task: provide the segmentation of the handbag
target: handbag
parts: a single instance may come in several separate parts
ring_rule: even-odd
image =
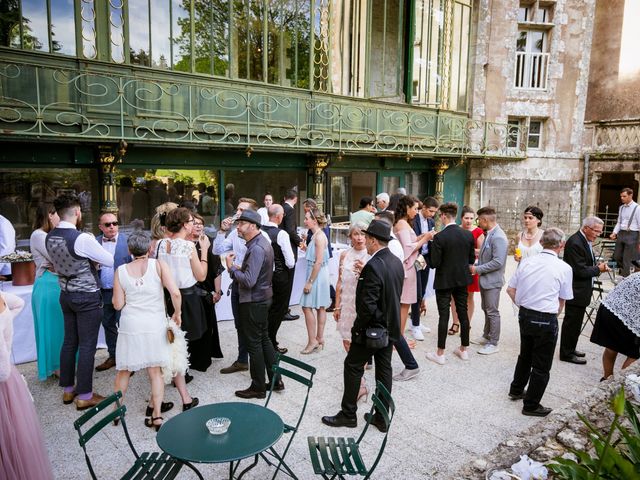
[[[422,254],[418,254],[414,263],[415,268],[419,271],[423,270],[427,268],[427,263],[423,255]]]
[[[168,317],[167,318],[167,331],[166,331],[168,343],[173,344],[175,339],[175,335],[173,330],[170,324],[172,318]]]
[[[387,347],[389,343],[389,338],[387,329],[384,327],[370,327],[365,330],[365,344],[367,348],[372,349],[379,349]]]

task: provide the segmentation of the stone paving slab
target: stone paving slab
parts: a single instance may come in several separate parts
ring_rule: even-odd
[[[394,382],[393,395],[398,408],[385,453],[374,478],[391,478],[399,475],[409,478],[454,479],[457,471],[475,456],[486,454],[501,442],[542,420],[521,415],[521,403],[509,401],[507,394],[519,347],[519,331],[510,300],[504,291],[501,299],[502,331],[499,353],[489,356],[477,355],[478,346],[471,345],[470,362],[463,362],[451,353],[459,343],[459,336],[449,336],[447,344],[447,365],[439,366],[426,360],[425,353],[435,349],[437,316],[434,298],[429,299],[427,315],[421,321],[433,330],[413,350],[423,372],[409,382]],[[360,404],[358,429],[333,429],[322,424],[319,417],[338,412],[342,391],[342,363],[345,355],[333,319],[329,314],[325,336],[326,346],[322,352],[310,355],[299,355],[306,342],[306,332],[303,319],[282,324],[280,343],[289,348],[291,355],[315,366],[318,370],[306,415],[288,456],[288,462],[301,479],[315,478],[308,457],[306,437],[310,435],[357,436],[363,424],[362,414],[370,408],[370,404]],[[54,380],[37,382],[35,363],[19,365],[34,396],[56,478],[71,480],[89,478],[88,471],[72,423],[80,414],[72,405],[64,406],[61,401],[61,391]],[[546,407],[559,408],[592,389],[601,376],[601,348],[588,342],[589,326],[579,341],[579,348],[587,353],[588,365],[580,366],[558,361],[556,352],[549,385],[543,402]],[[191,394],[200,398],[201,403],[236,401],[234,390],[246,388],[251,381],[247,372],[221,376],[219,369],[231,363],[237,345],[233,322],[221,322],[219,326],[225,359],[215,361],[207,373],[193,372],[195,379],[189,386]],[[90,455],[100,478],[115,478],[125,472],[133,460],[120,429],[109,426],[90,443]],[[150,387],[145,372],[139,372],[133,377],[126,399],[128,424],[134,444],[139,451],[158,451],[154,431],[143,426],[145,402]],[[302,405],[302,391],[289,380],[285,392],[275,395],[273,408],[284,416]],[[115,371],[95,373],[95,391],[106,395],[112,390]],[[373,429],[364,444],[364,460],[373,459],[383,435]],[[206,478],[224,478],[228,470],[226,465],[204,465],[201,469]],[[479,335],[483,324],[479,295],[476,293],[476,310],[472,323],[471,339]],[[269,469],[263,462],[244,477],[254,479],[270,478]],[[179,404],[179,396],[174,388],[167,386],[165,399]],[[394,353],[393,360],[394,371],[399,371],[403,365]],[[100,350],[96,359],[96,365],[106,359],[106,351]],[[374,385],[374,371],[366,371],[368,385]],[[178,478],[196,478],[186,468]],[[177,406],[165,415],[165,420],[179,413]],[[515,263],[509,259],[507,279],[515,268]],[[302,313],[296,306],[293,313]]]

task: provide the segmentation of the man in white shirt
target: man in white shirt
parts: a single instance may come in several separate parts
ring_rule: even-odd
[[[567,301],[573,299],[572,284],[572,268],[557,257],[564,246],[564,233],[559,229],[552,227],[545,230],[540,241],[543,251],[522,261],[508,284],[507,293],[519,308],[519,318],[521,345],[512,383],[510,387],[509,396],[513,401],[523,399],[522,414],[530,416],[545,416],[552,412],[550,408],[543,407],[540,402],[549,380],[553,357],[558,335],[558,316]]]
[[[4,216],[0,215],[0,256],[7,255],[15,252],[16,248],[16,235],[15,230],[10,221]],[[11,263],[0,263],[0,279],[11,280]]]
[[[620,197],[622,204],[619,210],[618,221],[610,237],[616,241],[613,257],[620,269],[621,276],[625,277],[629,275],[631,267],[633,261],[640,259],[640,210],[637,203],[633,201],[633,190],[630,188],[624,188],[620,193]]]
[[[268,317],[268,323],[269,337],[276,351],[282,354],[287,353],[287,349],[279,347],[277,340],[277,333],[289,306],[290,292],[288,288],[290,281],[290,277],[294,274],[295,260],[288,233],[279,228],[284,216],[284,208],[279,204],[273,204],[268,207],[269,221],[262,225],[262,230],[268,234],[274,251],[274,270],[272,281],[273,295]]]
[[[59,280],[61,289],[60,300],[64,318],[64,338],[60,356],[60,384],[63,388],[63,403],[68,404],[75,400],[77,410],[83,410],[95,406],[105,398],[93,392],[93,371],[98,333],[102,318],[102,299],[98,274],[95,264],[113,267],[114,261],[113,256],[104,249],[91,234],[78,231],[77,226],[82,217],[81,204],[77,196],[64,194],[54,200],[54,206],[60,218],[59,225],[48,233],[45,243],[48,253]]]

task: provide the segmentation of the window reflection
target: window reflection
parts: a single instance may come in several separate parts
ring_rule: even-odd
[[[264,48],[262,34],[263,29],[262,20],[263,13],[262,8],[263,4],[261,0],[244,0],[235,4],[234,14],[235,26],[234,38],[232,40],[234,47],[234,51],[237,52],[238,72],[238,77],[244,79],[263,81],[263,50]]]
[[[172,69],[187,72],[191,71],[191,24],[189,8],[190,8],[190,1],[173,0],[171,3],[172,26],[171,24],[172,48]]]
[[[47,11],[46,0],[23,0],[22,5],[22,48],[29,50],[38,50],[49,51],[48,36]]]
[[[74,5],[73,0],[51,0],[51,20],[50,31],[52,42],[52,48],[53,52],[69,55],[76,55],[75,34],[75,24]]]
[[[131,63],[136,65],[151,66],[150,49],[149,10],[149,0],[129,0],[128,4],[129,28],[129,58]],[[159,8],[155,4],[153,8]]]
[[[36,209],[41,203],[52,204],[56,196],[65,193],[72,193],[78,195],[81,203],[82,214],[82,222],[84,229],[96,233],[97,229],[93,212],[99,212],[98,199],[99,191],[97,171],[93,169],[62,169],[52,168],[32,170],[28,169],[4,168],[0,173],[0,214],[6,217],[15,228],[18,246],[27,246],[31,234]]]
[[[124,7],[123,0],[109,0],[109,11],[110,33],[110,42],[111,60],[117,63],[123,63],[125,58],[124,47]]]
[[[13,1],[11,2],[2,2],[2,8],[0,10],[0,46],[20,48],[20,15],[19,6],[17,1]]]
[[[196,73],[207,73],[222,76],[228,76],[229,70],[228,38],[229,34],[229,7],[228,2],[220,0],[194,0],[194,41],[195,69]]]
[[[152,66],[156,68],[169,69],[171,60],[170,49],[170,16],[169,12],[170,4],[166,1],[160,2],[153,2],[153,8],[151,8],[151,46]],[[130,23],[135,21],[130,14],[129,19]]]

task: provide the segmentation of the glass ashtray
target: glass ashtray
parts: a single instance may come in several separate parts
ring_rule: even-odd
[[[231,419],[224,417],[215,417],[210,419],[206,422],[206,426],[209,431],[209,433],[214,435],[218,435],[226,433],[231,423]]]

